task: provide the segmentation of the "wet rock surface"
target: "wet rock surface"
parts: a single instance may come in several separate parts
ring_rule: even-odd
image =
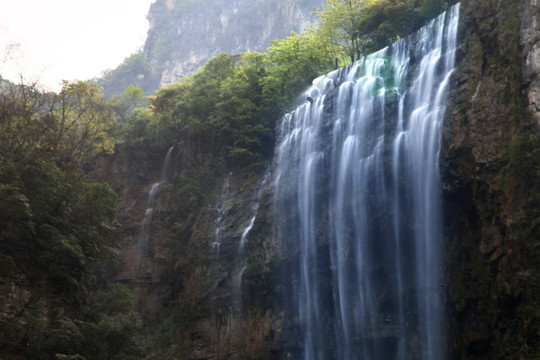
[[[519,151],[527,152],[534,147],[526,141],[533,141],[538,133],[538,39],[538,4],[536,0],[510,1],[488,0],[476,1],[462,1],[462,14],[459,39],[461,44],[446,118],[442,159],[442,175],[445,198],[448,276],[449,282],[449,310],[452,320],[453,358],[466,359],[528,359],[538,356],[538,317],[531,292],[537,292],[535,277],[540,270],[533,260],[536,256],[531,248],[538,240],[538,232],[532,224],[537,215],[538,194],[525,184],[537,187],[537,173],[522,163]]]

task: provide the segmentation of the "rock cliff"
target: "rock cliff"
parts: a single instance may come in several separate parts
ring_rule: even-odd
[[[531,359],[540,356],[540,306],[536,303],[540,292],[540,6],[537,0],[462,0],[457,67],[452,80],[441,156],[442,182],[444,188],[448,318],[450,322],[451,359]],[[298,320],[283,311],[294,300],[282,279],[298,276],[297,249],[279,244],[273,227],[272,178],[265,184],[265,169],[231,173],[221,163],[212,172],[204,207],[179,214],[169,205],[179,184],[174,179],[161,192],[161,214],[152,223],[152,241],[146,250],[146,270],[137,274],[128,260],[142,219],[149,189],[158,177],[166,149],[128,149],[118,154],[116,164],[132,169],[117,178],[123,217],[124,266],[117,279],[130,284],[138,296],[138,307],[157,328],[158,342],[185,359],[285,358],[286,354],[301,353]],[[245,23],[241,1],[235,1],[226,11],[217,5],[211,11],[213,20],[205,20],[205,31],[198,30],[199,35],[184,33],[184,26],[201,14],[193,3],[158,0],[153,7],[153,29],[146,50],[155,72],[162,74],[160,82],[174,81],[194,70],[203,55],[194,56],[182,47],[189,42],[209,42],[204,56],[214,56],[214,51],[238,51],[240,44],[246,48],[264,43],[264,38],[223,38],[225,29]],[[181,9],[185,17],[174,20],[176,34],[185,34],[186,39],[171,52],[185,56],[160,62],[157,18],[165,9]],[[174,155],[172,165],[174,175],[184,174],[196,161],[180,154]],[[268,30],[279,16],[270,16],[264,22]],[[233,50],[215,49],[216,44],[232,46]],[[298,19],[299,10],[283,11]],[[219,30],[210,30],[210,24],[220,23]]]
[[[149,14],[150,26],[144,50],[144,54],[150,66],[150,76],[158,81],[157,85],[171,84],[197,71],[207,60],[221,52],[232,54],[248,51],[264,51],[275,38],[288,36],[291,31],[300,32],[314,20],[312,13],[315,8],[323,4],[323,0],[277,0],[273,1],[259,0],[238,0],[230,1],[216,0],[194,1],[168,0],[158,0],[151,6]]]
[[[463,359],[531,359],[539,356],[539,311],[536,299],[538,295],[538,241],[540,235],[537,223],[539,198],[538,188],[539,180],[537,153],[539,124],[538,91],[538,19],[540,8],[537,1],[463,0],[460,30],[461,47],[458,56],[458,67],[454,77],[445,129],[442,178],[445,191],[445,202],[450,308],[453,331],[453,357]]]

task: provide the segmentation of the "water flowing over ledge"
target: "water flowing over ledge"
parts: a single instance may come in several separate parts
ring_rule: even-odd
[[[454,69],[459,3],[413,35],[398,42],[347,67],[316,79],[308,94],[310,100],[283,118],[278,136],[275,182],[276,232],[284,246],[299,253],[297,280],[293,280],[290,292],[289,319],[299,319],[299,325],[291,320],[290,327],[299,327],[304,339],[294,358],[315,359],[409,359],[442,360],[446,358],[445,326],[441,269],[441,217],[439,159],[441,132],[450,77]]]

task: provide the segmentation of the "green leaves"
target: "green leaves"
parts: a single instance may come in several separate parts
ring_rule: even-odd
[[[212,59],[195,75],[182,81],[178,84],[160,89],[151,100],[155,121],[151,125],[155,130],[154,135],[159,139],[170,139],[170,143],[182,143],[184,149],[196,149],[200,155],[211,154],[224,160],[234,166],[240,166],[265,155],[271,141],[271,126],[264,114],[262,104],[262,78],[265,74],[266,54],[248,53],[241,57],[221,54]],[[240,153],[246,156],[236,156]]]
[[[44,346],[49,352],[56,353],[56,359],[70,359],[74,360],[95,359],[144,359],[147,351],[145,344],[141,318],[133,309],[133,297],[128,286],[124,284],[115,284],[105,289],[101,289],[91,301],[91,305],[87,306],[81,319],[75,322],[68,318],[60,317],[51,324],[45,335],[46,339]]]
[[[56,160],[64,166],[77,166],[81,163],[91,161],[98,155],[113,152],[115,143],[112,134],[116,125],[114,119],[111,104],[106,102],[98,87],[85,82],[79,82],[71,83],[65,82],[62,90],[59,94],[43,93],[31,86],[7,84],[0,94],[0,160],[23,162],[38,158],[46,158],[52,160]]]
[[[140,86],[145,88],[155,86],[154,82],[157,82],[153,79],[152,79],[150,66],[146,60],[144,54],[141,52],[137,52],[124,59],[123,63],[113,70],[108,70],[103,72],[101,79],[97,80],[98,84],[103,87],[105,95],[109,97],[115,94],[119,94],[133,86]],[[161,45],[166,46],[166,44]]]
[[[352,62],[358,59],[360,55],[364,55],[360,38],[359,25],[362,20],[363,10],[364,6],[372,1],[364,0],[326,0],[326,7],[319,10],[316,14],[320,21],[319,30],[319,34],[329,42],[336,46],[341,47],[345,50]]]
[[[445,10],[448,2],[455,3],[455,1],[429,0],[326,0],[326,5],[316,13],[320,20],[316,34],[332,45],[339,51],[345,51],[351,61],[357,60],[361,57],[381,49],[410,34],[422,26],[429,20],[435,17]]]
[[[92,305],[88,310],[88,320],[82,324],[81,331],[84,336],[84,344],[81,352],[87,359],[143,359],[146,351],[143,336],[142,320],[139,314],[133,310],[133,296],[128,286],[124,284],[114,284],[107,289],[101,290],[97,295]]]
[[[115,141],[112,135],[115,125],[110,105],[105,100],[100,88],[85,82],[64,83],[64,87],[56,99],[53,114],[57,120],[54,133],[56,140],[53,145],[56,152],[59,152],[65,162],[75,161],[91,161],[97,156],[103,154],[110,154],[114,152]]]
[[[90,164],[97,155],[112,152],[115,140],[112,136],[113,118],[110,106],[104,99],[98,88],[87,82],[65,83],[60,94],[44,94],[32,87],[7,84],[0,96],[0,130],[0,134],[10,134],[0,145],[0,200],[3,205],[0,210],[0,254],[12,258],[29,278],[45,287],[67,303],[80,300],[83,292],[94,282],[93,264],[111,255],[114,245],[110,237],[115,226],[116,212],[116,193],[107,185],[87,182],[81,170],[83,163]]]
[[[297,96],[310,85],[312,80],[319,75],[332,69],[335,60],[329,56],[327,49],[319,47],[320,39],[313,33],[305,31],[301,34],[292,33],[285,39],[277,39],[272,42],[268,52],[268,64],[265,76],[263,80],[263,96],[265,105],[272,117],[272,121],[276,120],[286,112],[290,111]]]

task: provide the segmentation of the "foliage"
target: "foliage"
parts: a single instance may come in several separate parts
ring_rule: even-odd
[[[332,69],[334,62],[330,47],[320,47],[322,39],[314,32],[305,31],[301,34],[292,33],[287,39],[275,39],[268,50],[268,63],[266,71],[266,76],[262,79],[264,104],[273,122],[285,112],[290,110],[296,96],[306,89],[314,78]]]
[[[54,137],[63,140],[55,144],[52,150],[61,153],[62,160],[68,162],[73,160],[90,161],[98,155],[106,153],[110,155],[114,150],[114,140],[111,135],[115,125],[110,107],[106,102],[100,88],[86,82],[79,82],[72,83],[65,82],[62,90],[56,98],[52,108],[52,113],[55,117]]]
[[[326,48],[319,49],[320,39],[308,31],[299,35],[294,33],[286,39],[274,41],[267,54],[252,52],[246,53],[240,56],[221,54],[210,60],[198,73],[173,85],[162,88],[151,99],[151,113],[142,121],[133,122],[136,126],[137,132],[126,138],[130,142],[134,137],[145,138],[162,145],[178,143],[181,149],[196,156],[204,156],[208,154],[221,159],[231,166],[245,166],[270,156],[273,146],[273,127],[276,120],[290,109],[297,95],[308,86],[311,79],[332,68],[333,61]]]
[[[0,153],[3,161],[23,162],[29,159],[42,158],[55,159],[66,166],[79,164],[86,161],[91,161],[101,154],[112,153],[114,145],[114,141],[111,136],[115,125],[112,114],[98,87],[85,82],[65,83],[62,90],[59,94],[41,93],[35,87],[23,85],[7,85],[0,94]]]
[[[3,140],[0,146],[0,197],[11,206],[1,208],[0,217],[4,225],[0,235],[0,251],[27,264],[32,264],[37,271],[29,269],[33,276],[46,279],[53,290],[73,300],[80,297],[79,291],[92,282],[90,265],[110,253],[111,245],[109,241],[115,225],[116,211],[116,194],[108,185],[88,183],[81,170],[81,165],[91,163],[98,155],[112,152],[115,141],[111,134],[114,123],[110,108],[97,88],[87,82],[65,83],[60,94],[44,94],[29,86],[8,86],[0,95],[0,129]]]
[[[154,119],[153,125],[155,138],[164,139],[169,143],[179,142],[186,151],[196,151],[199,155],[212,154],[230,163],[239,165],[264,155],[271,137],[271,130],[261,111],[261,78],[264,72],[263,64],[264,54],[248,53],[242,57],[221,54],[212,59],[195,75],[182,81],[178,84],[160,89],[151,100]]]
[[[140,359],[143,352],[136,338],[140,340],[140,320],[133,310],[131,295],[126,287],[113,287],[99,292],[95,299],[91,296],[102,276],[99,269],[104,262],[114,258],[116,247],[113,237],[116,228],[117,196],[108,184],[91,182],[82,170],[92,167],[96,159],[113,151],[118,118],[114,111],[117,105],[104,99],[98,87],[87,82],[66,83],[59,94],[43,93],[31,85],[5,84],[0,92],[0,217],[0,258],[2,262],[0,275],[23,276],[32,295],[20,305],[23,311],[14,319],[0,318],[0,343],[35,357],[65,359]],[[26,309],[35,306],[32,301],[44,301],[50,306],[50,314],[36,317]],[[136,89],[127,103],[140,98]]]
[[[104,89],[104,94],[108,97],[121,93],[131,86],[138,86],[142,88],[148,88],[152,81],[150,67],[142,52],[137,52],[126,58],[124,60],[117,68],[111,70],[107,70],[103,72],[100,79],[94,81]]]
[[[81,331],[84,336],[84,343],[81,350],[81,354],[90,359],[142,359],[147,352],[141,318],[133,309],[133,296],[128,286],[124,284],[114,284],[107,289],[101,290],[94,299],[86,314],[88,320],[81,325]]]
[[[131,85],[123,91],[120,95],[116,95],[112,97],[109,101],[114,110],[116,119],[124,126],[128,120],[130,115],[134,113],[136,109],[144,108],[148,108],[148,99],[144,93],[143,89],[139,86]]]
[[[338,49],[342,48],[348,55],[351,62],[357,60],[361,57],[385,47],[415,31],[447,8],[449,3],[455,3],[455,1],[429,0],[326,0],[326,5],[317,12],[320,22],[317,34]]]
[[[359,25],[362,19],[363,8],[366,4],[366,0],[326,0],[326,7],[322,8],[316,13],[320,21],[320,33],[328,42],[345,48],[348,55],[352,62],[359,58],[362,53],[360,38]]]
[[[0,217],[6,225],[0,236],[0,250],[25,262],[32,265],[29,269],[34,276],[45,277],[53,290],[69,299],[79,298],[79,292],[93,282],[90,264],[111,254],[110,236],[114,229],[116,213],[116,195],[108,185],[87,183],[77,173],[69,175],[54,164],[40,159],[21,164],[12,164],[0,169],[1,194],[15,206],[3,210]]]
[[[68,318],[61,317],[54,320],[45,335],[47,340],[43,346],[45,351],[56,353],[55,358],[60,359],[82,360],[87,359],[139,359],[144,358],[147,352],[141,318],[133,309],[133,297],[128,286],[123,284],[113,284],[108,288],[99,290],[90,300],[90,304],[84,308],[81,318],[75,322]]]

